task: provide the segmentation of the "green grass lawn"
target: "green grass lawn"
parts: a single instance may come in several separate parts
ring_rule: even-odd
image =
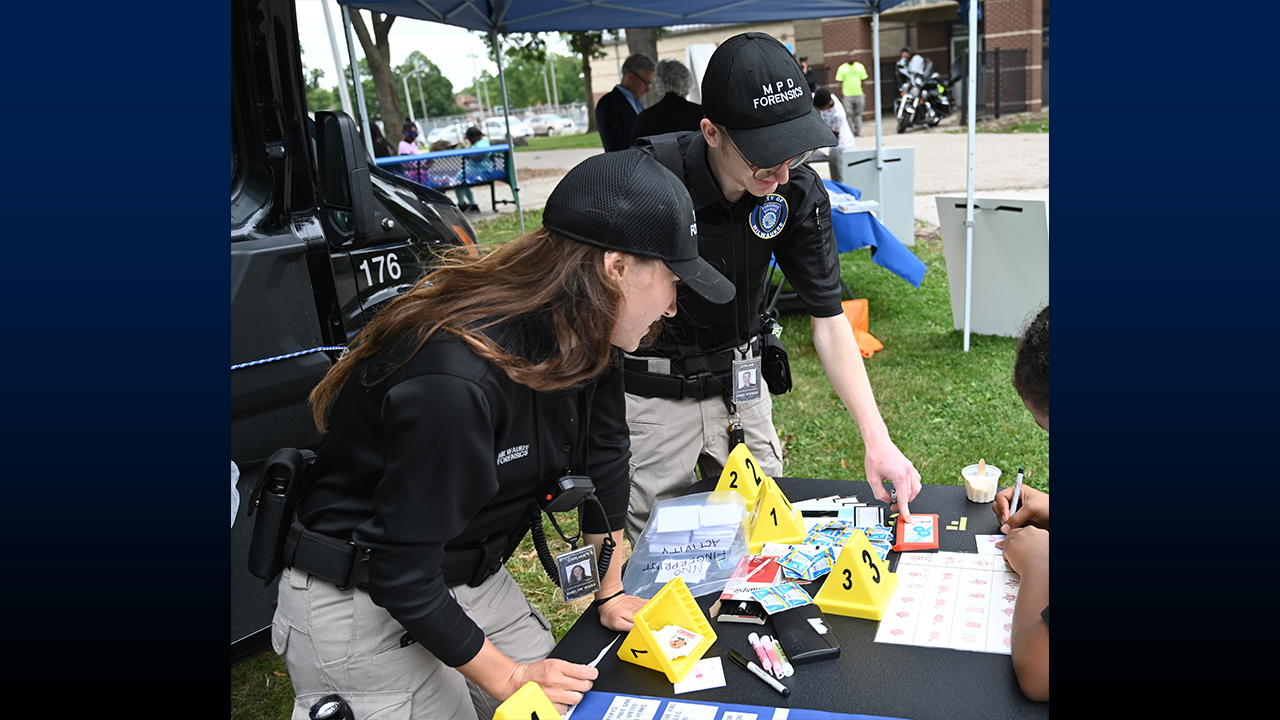
[[[514,151],[518,152],[586,148],[603,148],[598,131],[582,134],[528,138],[526,146],[517,146]]]
[[[962,333],[953,327],[942,242],[920,240],[912,249],[929,268],[919,290],[872,262],[868,249],[841,254],[842,277],[858,297],[869,299],[870,332],[886,346],[865,362],[881,413],[896,444],[920,471],[925,484],[961,485],[960,469],[980,458],[1005,470],[1007,479],[1018,466],[1027,469],[1029,485],[1048,492],[1049,442],[1014,392],[1010,381],[1017,340],[973,334],[969,353],[962,352]],[[785,471],[788,476],[864,480],[863,448],[857,429],[827,380],[815,353],[808,316],[781,317],[795,385],[789,394],[774,397],[774,420],[785,447]],[[232,670],[232,720],[278,720],[289,715],[293,695],[282,660],[270,653]],[[528,538],[507,565],[529,598],[550,620],[557,640],[571,627],[579,612],[559,601],[554,587],[545,576]],[[475,224],[482,244],[510,240],[519,233],[514,215]],[[541,210],[525,212],[526,230],[540,226]],[[552,546],[563,545],[548,523],[543,523]],[[929,513],[929,507],[915,506],[912,510]]]
[[[990,118],[979,120],[975,127],[975,133],[1002,133],[1006,134],[1049,133],[1049,115],[1048,110],[1040,113],[1022,113],[1003,117],[998,119]],[[967,133],[967,128],[947,130],[945,132],[951,134]]]

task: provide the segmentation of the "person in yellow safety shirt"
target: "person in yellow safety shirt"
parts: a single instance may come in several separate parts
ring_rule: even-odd
[[[836,80],[843,83],[842,88],[842,102],[848,118],[852,125],[852,131],[855,136],[860,136],[862,124],[862,115],[865,108],[865,97],[862,87],[862,83],[868,76],[867,72],[862,63],[855,61],[855,51],[850,49],[845,63],[838,68],[836,74]]]

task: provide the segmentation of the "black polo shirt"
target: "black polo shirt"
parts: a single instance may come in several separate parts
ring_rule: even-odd
[[[734,283],[737,290],[735,301],[722,305],[713,304],[682,286],[678,293],[678,314],[666,320],[666,329],[654,345],[635,354],[677,358],[724,350],[744,343],[759,332],[761,302],[771,253],[776,256],[781,272],[774,271],[775,280],[784,273],[812,317],[831,317],[842,313],[838,254],[831,224],[829,198],[819,176],[807,165],[790,171],[788,184],[779,185],[774,194],[762,199],[746,192],[735,204],[727,201],[712,171],[707,158],[708,146],[701,132],[684,132],[638,139],[638,145],[662,163],[664,153],[656,152],[653,144],[674,141],[678,144],[683,179],[692,197],[696,214],[700,255]]]
[[[629,494],[628,465],[630,453],[620,372],[613,368],[596,381],[588,435],[582,432],[585,389],[540,394],[541,428],[536,422],[533,389],[516,383],[454,337],[428,343],[410,359],[417,338],[403,336],[355,369],[333,405],[330,429],[318,451],[312,487],[300,504],[299,518],[309,529],[371,549],[368,593],[435,656],[452,667],[469,662],[483,645],[484,635],[450,595],[441,570],[445,549],[473,547],[482,539],[516,526],[539,490],[540,477],[551,483],[569,467],[589,471],[608,516],[606,521],[591,504],[583,515],[584,532],[602,533],[624,527]],[[508,352],[531,359],[541,354],[531,343],[551,336],[546,328],[510,323],[492,335]]]

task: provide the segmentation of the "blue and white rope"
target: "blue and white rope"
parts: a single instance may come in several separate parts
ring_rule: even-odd
[[[231,366],[232,371],[244,368],[296,357],[317,352],[330,351],[344,351],[347,349],[343,346],[325,346],[291,353],[270,358],[243,363]]]

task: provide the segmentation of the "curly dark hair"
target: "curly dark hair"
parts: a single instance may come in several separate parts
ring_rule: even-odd
[[[1013,385],[1020,396],[1028,404],[1046,417],[1049,417],[1050,400],[1049,369],[1049,308],[1047,304],[1026,327],[1017,354],[1014,368]]]

